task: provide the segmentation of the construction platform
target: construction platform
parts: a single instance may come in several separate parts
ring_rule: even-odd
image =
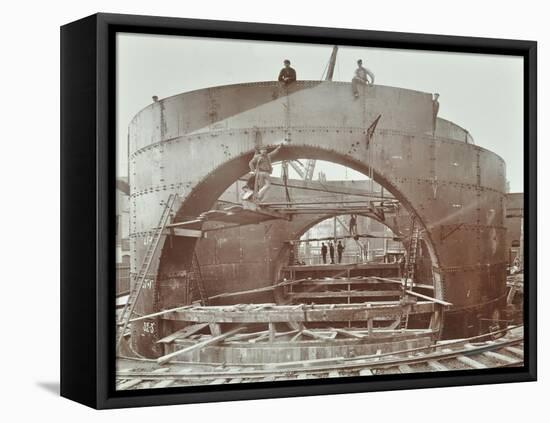
[[[291,219],[288,215],[268,209],[251,202],[246,201],[241,205],[234,205],[218,210],[211,210],[204,212],[197,217],[190,220],[180,222],[176,222],[166,225],[166,228],[199,229],[207,222],[225,223],[237,226],[241,226],[253,224],[258,224],[268,220],[279,219],[287,220]]]

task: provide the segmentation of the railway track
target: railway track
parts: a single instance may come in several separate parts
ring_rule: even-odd
[[[116,377],[116,390],[123,390],[189,386],[215,384],[260,382],[357,376],[416,373],[439,371],[482,369],[501,367],[515,367],[523,365],[523,327],[516,327],[511,330],[503,330],[494,332],[489,336],[501,338],[487,340],[487,335],[449,342],[440,342],[431,346],[382,354],[349,358],[337,358],[266,364],[237,364],[184,362],[175,362],[160,367],[155,360],[124,358],[119,358],[119,367]]]

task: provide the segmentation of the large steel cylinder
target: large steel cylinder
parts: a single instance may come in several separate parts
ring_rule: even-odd
[[[175,220],[189,218],[209,209],[232,183],[248,171],[248,163],[256,146],[276,144],[288,140],[275,160],[302,158],[320,159],[342,164],[371,176],[396,197],[411,215],[417,216],[422,225],[423,237],[431,256],[436,297],[454,304],[445,316],[445,336],[468,336],[479,332],[481,318],[497,318],[504,303],[506,280],[505,229],[503,223],[505,180],[505,163],[498,155],[472,143],[467,131],[444,119],[435,119],[431,94],[391,87],[375,86],[365,88],[358,99],[353,98],[350,83],[300,81],[285,87],[275,82],[249,83],[209,88],[173,96],[152,104],[137,114],[129,126],[131,210],[132,273],[140,267],[162,212],[162,203],[172,193],[178,193],[180,199]],[[164,241],[150,268],[147,282],[135,310],[142,315],[186,302],[186,286],[175,277],[188,269],[196,241],[192,238],[175,237]],[[263,242],[262,226],[245,228],[247,241],[239,251],[227,251],[224,265],[230,273],[235,267],[227,264],[243,263],[261,252],[264,262],[252,260],[248,269],[251,275],[272,274],[278,258],[277,252]],[[149,357],[158,354],[155,343],[162,331],[156,320],[145,320],[133,328],[132,342],[137,351]],[[380,118],[372,139],[367,131],[379,115]],[[280,238],[271,242],[282,242],[289,236],[281,231]]]

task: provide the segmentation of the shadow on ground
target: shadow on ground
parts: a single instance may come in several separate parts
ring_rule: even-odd
[[[37,382],[36,385],[46,391],[54,395],[59,396],[60,394],[60,383],[57,381],[51,381],[49,382]]]

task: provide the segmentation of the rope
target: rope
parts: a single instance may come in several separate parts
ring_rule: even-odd
[[[288,187],[287,182],[288,184],[288,180],[287,167],[285,166],[282,167],[283,171],[283,180],[285,191],[286,201],[290,203],[292,202],[292,201]]]

